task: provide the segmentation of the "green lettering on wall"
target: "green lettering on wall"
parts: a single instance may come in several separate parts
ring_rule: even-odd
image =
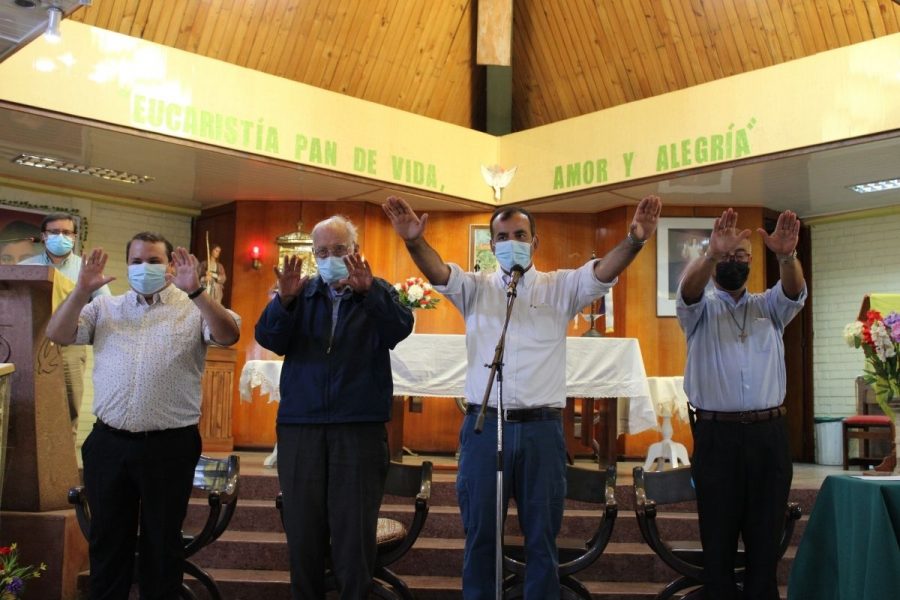
[[[562,189],[565,187],[563,175],[563,170],[561,166],[557,166],[554,168],[553,189]]]
[[[624,165],[625,167],[625,177],[631,177],[631,170],[633,162],[634,156],[634,151],[628,152],[623,154]]]
[[[699,137],[695,140],[694,151],[694,156],[696,161],[700,164],[702,164],[706,162],[708,158],[708,140],[704,137]]]
[[[566,187],[572,187],[581,184],[581,178],[580,165],[577,163],[566,165]]]
[[[658,172],[665,171],[669,169],[669,164],[667,148],[665,145],[660,145],[658,149],[656,165],[656,171]]]
[[[359,147],[355,147],[353,151],[353,169],[358,172],[372,174],[376,174],[376,151],[373,149],[367,149]]]

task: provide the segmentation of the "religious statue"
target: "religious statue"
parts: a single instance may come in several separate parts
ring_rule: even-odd
[[[205,287],[210,298],[222,304],[224,295],[224,287],[227,277],[224,266],[218,261],[221,254],[221,246],[215,244],[209,247],[208,259],[199,263],[199,268],[200,284]]]

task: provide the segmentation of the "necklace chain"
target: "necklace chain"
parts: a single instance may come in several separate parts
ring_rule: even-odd
[[[739,332],[738,336],[741,342],[744,343],[748,335],[745,330],[746,330],[746,326],[748,309],[748,303],[745,303],[744,308],[742,322],[740,325],[738,322],[733,311],[730,306],[727,306],[728,311]]]

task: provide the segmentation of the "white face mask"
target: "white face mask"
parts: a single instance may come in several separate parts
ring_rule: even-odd
[[[137,293],[148,296],[161,290],[167,283],[165,278],[167,265],[162,264],[141,263],[128,265],[128,279],[131,286]]]
[[[519,265],[526,270],[531,263],[532,245],[533,244],[514,240],[506,240],[504,241],[496,242],[494,253],[498,262],[504,271],[510,272],[514,265]]]

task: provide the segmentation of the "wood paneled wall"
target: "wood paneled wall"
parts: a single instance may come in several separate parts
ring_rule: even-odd
[[[316,222],[336,213],[349,217],[359,228],[361,248],[377,275],[393,283],[419,273],[379,206],[360,202],[335,203],[242,201],[205,212],[195,223],[195,238],[209,227],[223,246],[223,255],[230,257],[230,307],[242,316],[241,339],[236,346],[238,351],[237,370],[238,374],[246,360],[275,358],[254,342],[253,327],[269,299],[268,293],[274,283],[275,238],[293,230],[299,220],[309,232]],[[684,338],[674,317],[656,317],[656,242],[653,238],[621,277],[614,290],[615,336],[639,338],[648,376],[682,375],[686,355]],[[539,213],[535,215],[538,240],[535,262],[541,270],[577,267],[589,259],[594,248],[601,257],[624,238],[633,215],[633,207],[622,207],[595,214]],[[469,225],[488,223],[490,212],[442,212],[429,214],[426,237],[445,260],[467,266]],[[452,401],[427,402],[423,413],[406,413],[406,444],[428,451],[428,444],[455,447],[455,427],[444,426],[460,419]],[[252,403],[241,402],[235,386],[233,423],[235,445],[265,447],[274,444],[274,425],[277,406],[257,397]],[[464,333],[462,316],[445,300],[435,310],[421,311],[417,319],[417,333]],[[664,216],[719,216],[721,208],[666,207]],[[763,225],[763,209],[746,207],[740,211],[740,225],[754,230]],[[763,290],[764,261],[757,261],[751,273],[750,290]],[[248,252],[252,245],[260,245],[263,250],[261,270],[252,269]],[[756,233],[752,239],[754,256],[763,257],[764,246]],[[569,335],[578,336],[588,328],[583,320],[571,326]],[[227,227],[232,227],[231,240],[224,238]],[[626,454],[638,453],[626,445]],[[447,430],[453,430],[453,438],[448,440]]]

